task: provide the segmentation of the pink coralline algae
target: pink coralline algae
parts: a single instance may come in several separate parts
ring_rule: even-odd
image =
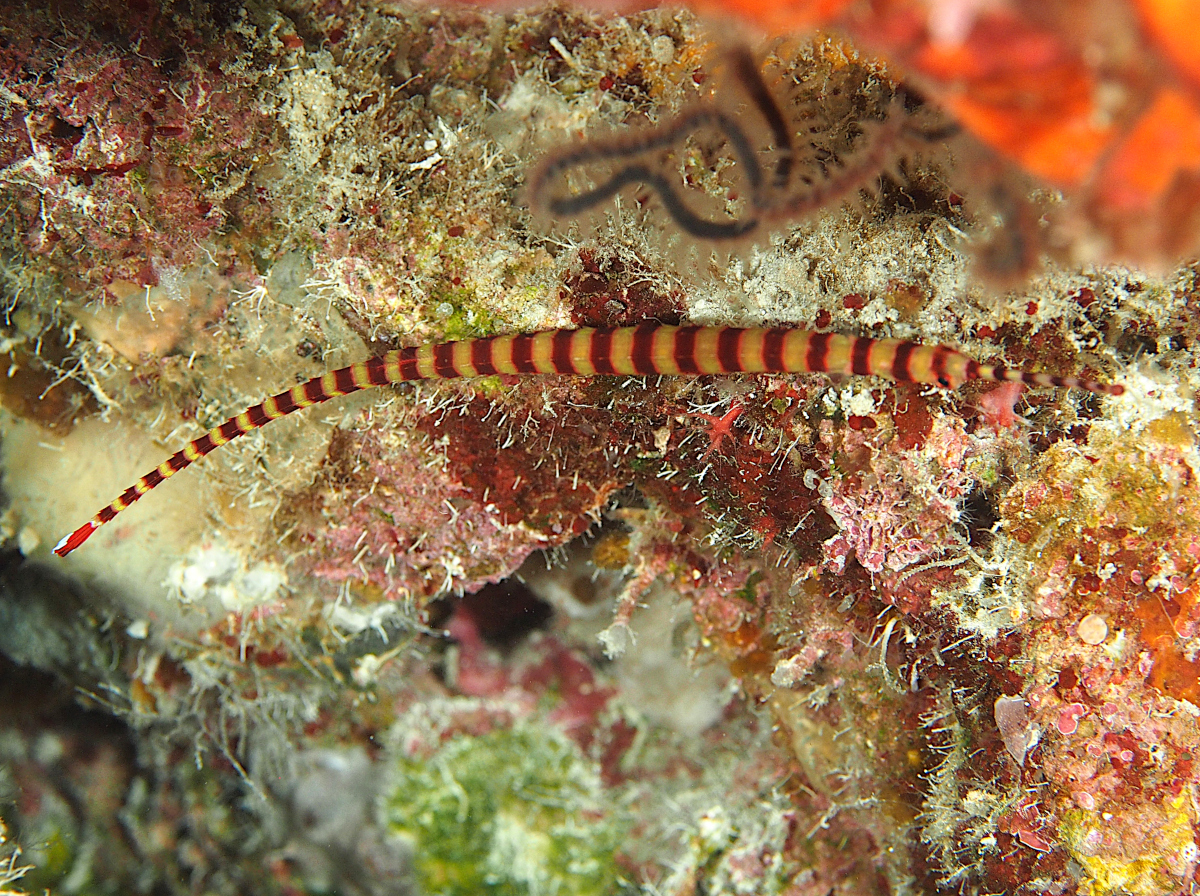
[[[449,675],[455,690],[465,696],[488,699],[507,704],[515,714],[527,716],[540,706],[547,713],[546,720],[583,748],[589,748],[599,736],[606,749],[625,742],[616,716],[605,712],[618,689],[598,679],[597,672],[584,655],[572,649],[553,636],[536,638],[515,662],[487,643],[481,634],[479,617],[487,611],[469,604],[455,609],[445,628],[457,645],[455,664]],[[613,764],[602,771],[606,778],[617,779],[619,750],[607,759]]]
[[[998,428],[1007,428],[1015,426],[1022,422],[1020,417],[1016,412],[1016,408],[1025,389],[1021,383],[1004,383],[983,393],[978,400],[981,418],[988,424]]]
[[[884,430],[836,430],[829,420],[821,424],[821,452],[829,459],[830,479],[820,487],[824,505],[841,531],[824,544],[827,567],[836,574],[843,571],[850,554],[870,573],[899,572],[942,555],[962,538],[956,528],[962,521],[962,501],[996,467],[995,452],[1006,446],[984,436],[968,434],[963,423],[952,418],[938,418],[922,448],[905,448],[895,435]]]
[[[486,490],[477,495],[454,474],[442,447],[418,436],[414,445],[403,427],[389,432],[375,431],[337,435],[315,489],[296,496],[278,525],[288,520],[289,536],[304,549],[300,563],[313,575],[332,582],[366,582],[385,597],[423,600],[448,591],[472,591],[510,576],[531,552],[560,544],[574,533],[572,528],[538,530],[527,524],[509,522],[505,512],[513,490],[510,482],[507,496],[497,490],[494,503]],[[606,494],[603,487],[596,491],[576,489],[590,498],[581,511],[593,511],[603,506]]]
[[[1183,634],[1192,614],[1196,559],[1189,551],[1196,538],[1195,488],[1178,488],[1177,472],[1190,481],[1191,438],[1181,443],[1177,421],[1165,416],[1143,429],[1136,447],[1096,429],[1085,446],[1058,445],[1042,459],[1052,479],[1027,483],[1009,493],[1005,510],[1018,541],[1031,538],[1033,521],[1051,516],[1066,523],[1040,530],[1036,568],[1031,580],[1041,622],[1029,632],[1026,652],[1036,658],[1024,695],[1030,718],[1044,733],[1030,756],[1036,778],[1044,783],[1036,809],[1055,836],[1039,835],[1053,849],[1062,849],[1087,870],[1094,894],[1169,892],[1196,873],[1195,796],[1200,781],[1192,758],[1196,749],[1195,663]],[[1081,476],[1098,468],[1106,485],[1101,493],[1085,486]]]
[[[234,218],[248,225],[264,218],[248,174],[253,164],[274,142],[273,127],[255,103],[255,75],[235,72],[234,58],[244,49],[231,31],[222,39],[152,8],[116,4],[108,11],[111,33],[74,39],[59,33],[55,17],[41,18],[35,10],[17,20],[0,49],[0,75],[6,88],[0,106],[0,180],[14,200],[8,207],[22,243],[32,255],[44,257],[84,288],[99,288],[115,280],[150,286],[158,283],[158,269],[182,267],[203,257],[198,245]],[[215,183],[239,171],[242,190]]]
[[[1074,734],[1078,729],[1079,720],[1086,714],[1087,709],[1082,703],[1072,703],[1063,707],[1055,724],[1056,731],[1065,736]]]

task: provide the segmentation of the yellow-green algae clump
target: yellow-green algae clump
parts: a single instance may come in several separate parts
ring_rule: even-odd
[[[1081,883],[1081,892],[1096,896],[1127,893],[1131,896],[1150,896],[1171,891],[1176,885],[1179,867],[1196,847],[1193,839],[1191,807],[1195,789],[1188,787],[1159,806],[1141,805],[1140,817],[1131,819],[1125,816],[1105,817],[1100,813],[1074,809],[1066,813],[1060,832],[1064,844],[1074,859],[1086,870],[1088,878]],[[1136,836],[1124,829],[1130,822],[1142,828]],[[1130,843],[1149,845],[1152,849],[1141,851],[1130,848]],[[1150,830],[1155,836],[1145,836]]]
[[[571,740],[550,729],[521,724],[509,729],[495,730],[480,736],[455,735],[428,758],[402,758],[397,762],[395,783],[385,806],[391,829],[415,841],[417,870],[424,893],[473,894],[484,892],[498,896],[523,896],[527,894],[586,896],[621,893],[624,889],[614,857],[626,833],[612,806],[605,805],[599,771]]]

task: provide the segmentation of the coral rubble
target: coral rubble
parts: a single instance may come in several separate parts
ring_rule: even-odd
[[[1109,251],[1171,247],[1037,176],[1042,169],[981,133],[968,96],[939,109],[906,70],[823,34],[756,49],[771,100],[750,111],[713,33],[690,13],[658,9],[618,18],[557,6],[523,12],[306,0],[174,4],[22,1],[0,23],[0,254],[6,312],[0,342],[10,373],[1,388],[0,659],[0,816],[31,869],[21,885],[66,892],[447,893],[1180,893],[1199,884],[1200,504],[1195,401],[1200,268],[1180,257],[1158,274],[1117,265]],[[155,490],[64,562],[48,546],[176,447],[268,394],[326,370],[408,342],[643,321],[787,325],[957,345],[981,361],[1122,382],[1120,397],[976,382],[954,392],[871,379],[770,375],[685,378],[497,376],[360,394],[255,431]],[[762,182],[747,186],[741,127],[710,128],[688,108],[761,116],[775,105],[799,138],[788,188],[817,198],[756,243],[710,246],[676,227],[670,196],[735,220],[751,199],[774,212]],[[630,185],[577,221],[534,215],[522,187],[537,163],[592,139],[679,183],[667,192]],[[554,167],[562,196],[603,183],[611,157]],[[694,127],[661,147],[638,137],[683,115]]]

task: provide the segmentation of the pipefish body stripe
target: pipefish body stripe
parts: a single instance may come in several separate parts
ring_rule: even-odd
[[[647,323],[632,327],[550,331],[408,347],[315,377],[263,401],[192,441],[140,479],[53,549],[61,558],[79,547],[93,532],[170,477],[237,437],[304,408],[368,388],[421,379],[446,379],[500,374],[621,375],[691,375],[734,373],[818,373],[880,376],[897,381],[930,384],[952,389],[971,379],[1080,389],[1116,396],[1124,391],[1120,385],[981,364],[954,349],[891,339],[876,339],[785,328],[679,327]]]

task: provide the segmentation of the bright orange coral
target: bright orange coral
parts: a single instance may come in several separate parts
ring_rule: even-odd
[[[1195,5],[1184,0],[1135,0],[1126,20],[1115,16],[1108,5],[1091,20],[1088,8],[1061,2],[983,2],[979,0],[882,0],[853,6],[842,0],[798,0],[783,4],[755,3],[748,0],[693,0],[697,12],[731,14],[769,32],[806,30],[815,26],[837,28],[901,66],[920,81],[977,136],[1030,171],[1065,187],[1086,183],[1100,171],[1102,157],[1118,143],[1133,156],[1108,173],[1129,173],[1131,160],[1163,172],[1151,181],[1169,181],[1174,171],[1200,168],[1191,146],[1200,121],[1194,98],[1200,95],[1200,31],[1195,28]],[[1120,193],[1122,203],[1134,199],[1145,205],[1161,197],[1161,184],[1133,178]],[[1124,125],[1131,116],[1137,131],[1162,135],[1174,127],[1181,146],[1143,136],[1123,142]],[[1175,75],[1186,81],[1193,100],[1168,85]],[[1137,41],[1138,20],[1144,25],[1144,40]],[[1139,104],[1148,108],[1144,115],[1135,114]]]
[[[1028,172],[1074,195],[1090,220],[1118,253],[1151,258],[1188,251],[1200,244],[1200,29],[1195,28],[1195,5],[1189,0],[1118,0],[1101,6],[1056,0],[818,0],[686,0],[695,11],[710,18],[733,18],[767,34],[802,34],[818,28],[841,31],[862,48],[878,53],[950,112],[982,143]]]
[[[1163,88],[1128,132],[1118,139],[1097,186],[1097,196],[1105,206],[1118,211],[1139,212],[1150,211],[1169,198],[1169,192],[1176,178],[1183,174],[1200,170],[1200,108],[1193,99],[1177,89]]]
[[[1152,41],[1160,47],[1168,58],[1177,68],[1178,73],[1191,81],[1193,88],[1200,88],[1200,31],[1196,26],[1197,6],[1190,0],[1135,0],[1134,4],[1139,13]]]

